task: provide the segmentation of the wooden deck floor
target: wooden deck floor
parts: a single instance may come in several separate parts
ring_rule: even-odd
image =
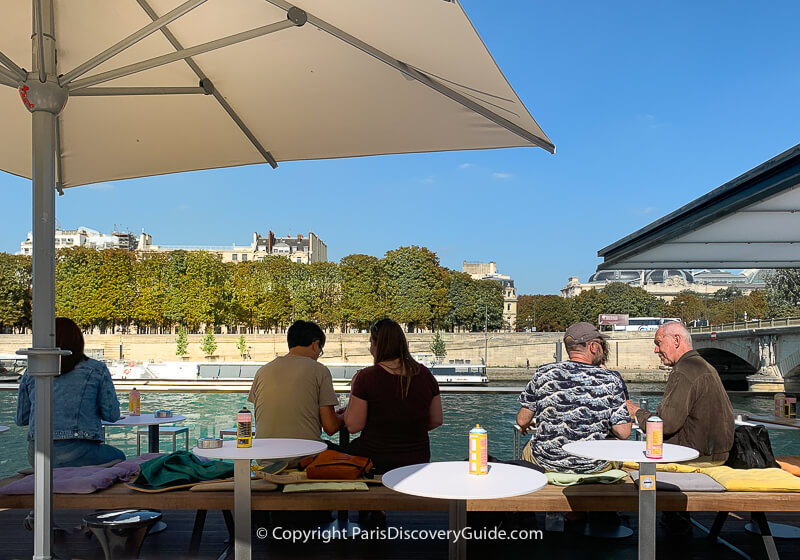
[[[398,538],[352,539],[339,539],[326,543],[319,539],[304,544],[259,539],[253,534],[253,559],[287,559],[324,557],[330,559],[383,559],[402,560],[447,558],[447,543],[443,540],[414,540]],[[496,559],[514,557],[530,557],[541,554],[554,558],[574,558],[582,560],[600,558],[635,559],[637,552],[636,535],[620,540],[606,540],[578,535],[567,529],[565,533],[544,532],[542,540],[473,541],[468,545],[469,559]],[[760,537],[744,531],[744,524],[750,519],[748,514],[734,514],[727,520],[721,536],[742,552],[744,556],[721,544],[709,542],[702,530],[695,528],[692,537],[670,538],[659,528],[657,539],[657,557],[683,560],[716,558],[723,559],[751,558],[755,560],[767,557]],[[140,557],[149,560],[187,560],[194,515],[186,511],[165,511],[164,517],[169,529],[146,539]],[[0,510],[0,560],[29,560],[33,554],[32,533],[24,528],[22,522],[27,512],[20,510]],[[79,530],[56,539],[53,554],[64,560],[102,560],[104,556],[96,539],[85,537]],[[447,529],[447,514],[443,512],[389,512],[387,527],[410,531],[416,529]],[[224,549],[227,533],[221,512],[208,512],[199,558],[205,560],[216,559]],[[78,527],[83,516],[91,511],[61,510],[55,513],[55,522],[64,527]],[[783,560],[800,557],[800,540],[776,539],[778,551]],[[768,515],[770,521],[788,523],[800,526],[800,513]],[[714,513],[694,513],[693,518],[709,528],[713,520]],[[636,530],[636,512],[622,515],[623,523]],[[539,528],[544,528],[544,514],[536,514]],[[470,526],[476,529],[479,520],[470,517]],[[350,513],[351,520],[356,520],[355,512]]]

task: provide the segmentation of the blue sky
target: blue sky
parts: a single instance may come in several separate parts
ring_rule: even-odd
[[[442,265],[459,270],[462,261],[497,261],[499,271],[514,277],[519,293],[556,293],[573,274],[585,281],[599,262],[596,251],[800,142],[800,74],[798,70],[800,3],[789,1],[640,2],[463,0],[462,5],[513,87],[558,149],[554,156],[535,148],[410,155],[281,164],[276,171],[265,165],[175,175],[74,188],[57,199],[57,220],[64,229],[83,225],[106,232],[115,228],[152,234],[154,243],[168,245],[222,245],[250,243],[253,231],[283,235],[314,231],[326,242],[330,261],[355,252],[379,256],[402,245],[423,245],[438,253]],[[29,182],[0,172],[0,190],[4,199],[0,251],[16,252],[32,225]]]

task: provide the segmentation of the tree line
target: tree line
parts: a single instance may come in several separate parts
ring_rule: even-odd
[[[592,289],[570,299],[554,295],[523,295],[518,298],[517,329],[535,329],[539,331],[564,331],[567,326],[577,321],[585,321],[596,324],[600,314],[627,314],[632,317],[672,317],[681,319],[684,323],[689,324],[696,320],[706,320],[710,325],[745,320],[800,316],[800,269],[780,269],[766,278],[766,289],[753,291],[745,296],[740,288],[733,286],[723,288],[710,295],[703,295],[687,290],[680,292],[668,303],[640,288],[621,283],[610,283],[601,291]]]
[[[110,329],[133,327],[136,332],[169,332],[179,325],[194,333],[222,326],[255,330],[281,329],[297,319],[314,320],[324,328],[364,329],[377,319],[388,317],[415,328],[466,331],[503,328],[503,298],[501,285],[491,280],[473,280],[469,275],[442,267],[436,254],[423,247],[410,246],[388,251],[383,258],[357,254],[345,256],[340,262],[296,263],[282,257],[268,257],[263,260],[224,264],[218,255],[209,252],[176,250],[168,253],[135,253],[123,250],[96,250],[79,247],[58,250],[56,260],[56,314],[71,318],[84,329],[98,328],[102,333]],[[0,253],[0,330],[22,332],[31,325],[31,257]]]

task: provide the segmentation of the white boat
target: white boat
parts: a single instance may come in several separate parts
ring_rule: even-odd
[[[236,362],[185,362],[146,362],[137,364],[133,362],[116,362],[108,364],[112,379],[117,382],[144,380],[161,381],[192,381],[201,382],[244,381],[252,379],[263,363],[250,361]],[[467,360],[448,363],[428,361],[417,357],[418,360],[429,368],[440,385],[487,385],[486,367],[482,364],[474,364]],[[323,363],[331,372],[334,384],[349,384],[356,372],[373,364],[369,363]]]
[[[27,356],[7,353],[0,353],[0,381],[9,381],[14,382],[18,381],[27,368]]]

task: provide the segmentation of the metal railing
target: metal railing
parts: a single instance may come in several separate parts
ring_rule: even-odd
[[[786,318],[764,319],[758,319],[746,321],[735,321],[728,323],[698,327],[687,327],[690,333],[720,332],[729,331],[790,326],[800,326],[800,317],[790,317]]]

